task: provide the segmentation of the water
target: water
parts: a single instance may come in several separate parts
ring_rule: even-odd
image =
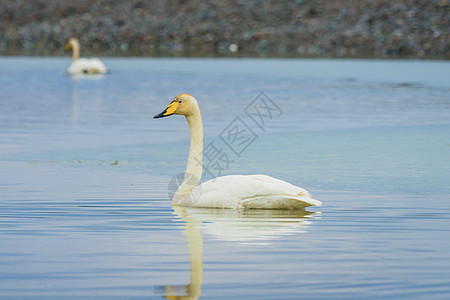
[[[202,59],[104,59],[111,73],[99,78],[73,78],[64,74],[70,58],[0,58],[0,299],[86,298],[97,299],[157,298],[173,295],[223,299],[238,298],[261,299],[366,299],[385,298],[448,299],[450,295],[450,220],[449,216],[450,174],[450,70],[448,61],[422,61]],[[175,95],[184,92],[195,94],[201,105],[205,128],[205,145],[214,146],[229,158],[229,165],[222,167],[221,174],[268,174],[308,189],[325,205],[302,212],[239,211],[202,209],[173,209],[168,198],[168,184],[172,177],[184,171],[188,149],[188,130],[184,118],[177,116],[153,121],[152,116],[162,111]],[[226,143],[224,132],[237,117],[253,131],[251,143],[237,155]],[[280,109],[270,118],[252,120],[246,113],[259,95]],[[218,170],[212,169],[205,179],[218,174]]]

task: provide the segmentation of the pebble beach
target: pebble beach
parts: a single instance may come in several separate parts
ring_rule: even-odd
[[[395,1],[375,0],[344,0],[326,1],[308,0],[286,1],[263,1],[259,0],[243,1],[130,1],[108,0],[91,1],[23,0],[3,0],[0,5],[0,55],[20,55],[59,56],[64,55],[64,46],[68,38],[77,36],[82,46],[82,55],[119,56],[147,56],[220,57],[224,56],[267,57],[316,57],[449,59],[449,0],[422,1],[418,0]]]

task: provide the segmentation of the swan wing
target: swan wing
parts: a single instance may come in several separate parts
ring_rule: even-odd
[[[75,74],[83,73],[86,74],[93,74],[104,73],[108,72],[106,67],[100,59],[96,58],[80,58],[75,61],[71,64],[67,70],[68,73]]]
[[[229,175],[210,180],[202,184],[198,192],[199,196],[194,202],[193,206],[200,207],[242,208],[281,209],[294,209],[303,208],[309,206],[320,206],[321,202],[312,198],[310,194],[305,190],[289,183],[266,175]]]

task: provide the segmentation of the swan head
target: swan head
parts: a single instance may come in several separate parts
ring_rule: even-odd
[[[194,113],[198,111],[198,103],[196,99],[192,95],[186,94],[177,95],[164,111],[154,116],[154,118],[160,118],[169,116],[174,114],[179,115],[183,115],[187,117]]]
[[[75,45],[79,45],[79,43],[77,39],[75,38],[70,38],[67,43],[66,42],[65,49],[66,51],[70,51]]]

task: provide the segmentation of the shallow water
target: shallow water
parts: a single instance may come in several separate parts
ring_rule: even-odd
[[[450,152],[450,70],[448,62],[339,60],[185,59],[104,59],[111,73],[101,77],[72,78],[64,73],[70,58],[0,58],[0,299],[89,298],[97,299],[159,298],[165,295],[187,295],[204,298],[295,299],[301,298],[358,299],[389,298],[446,299],[450,297],[450,206]],[[188,149],[188,129],[183,118],[177,116],[153,121],[152,116],[163,110],[173,97],[182,92],[195,94],[201,105],[205,128],[205,146],[218,150],[228,158],[228,165],[208,168],[204,179],[219,175],[260,173],[271,175],[308,189],[325,205],[297,212],[172,209],[168,196],[168,184],[172,177],[184,171]],[[233,144],[226,134],[233,124],[248,127],[248,144]],[[254,115],[255,103],[266,117]],[[273,110],[264,110],[262,98]]]

